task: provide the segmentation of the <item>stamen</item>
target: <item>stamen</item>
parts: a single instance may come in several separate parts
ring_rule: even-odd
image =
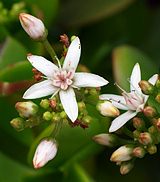
[[[123,89],[116,83],[113,84],[116,85],[122,92],[127,93],[124,89]]]
[[[60,69],[62,68],[60,62],[60,61],[56,55],[55,58],[57,61],[58,65]]]

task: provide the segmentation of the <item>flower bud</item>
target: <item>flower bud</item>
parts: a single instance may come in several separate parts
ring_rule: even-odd
[[[140,147],[135,147],[133,150],[133,156],[140,158],[143,158],[146,152],[145,152],[144,148]]]
[[[43,119],[47,121],[50,121],[51,120],[53,116],[52,113],[51,113],[48,111],[47,111],[43,113]]]
[[[56,156],[57,152],[57,144],[56,140],[52,139],[48,138],[50,139],[45,139],[41,141],[36,150],[34,156],[33,161],[33,165],[35,169],[41,168],[42,167]]]
[[[155,99],[159,104],[160,102],[160,93],[156,95],[158,96],[155,97]]]
[[[92,121],[92,117],[88,115],[86,117],[85,115],[82,119],[84,124],[88,124],[87,125],[91,123]]]
[[[143,112],[146,117],[150,117],[151,118],[155,116],[156,116],[157,112],[156,109],[150,106],[146,106],[143,110]]]
[[[44,25],[43,22],[39,19],[29,14],[24,13],[20,13],[19,18],[21,24],[23,28],[26,32],[33,40],[40,41],[44,41],[46,39],[47,35],[47,30],[46,30]]]
[[[152,94],[154,90],[154,86],[150,83],[148,81],[142,80],[139,82],[139,85],[141,89],[144,94],[148,95]]]
[[[48,99],[42,99],[40,103],[40,106],[45,109],[48,109],[50,105],[50,103]]]
[[[113,147],[115,145],[116,141],[116,136],[113,134],[107,134],[103,133],[101,134],[95,135],[93,138],[94,141],[101,145],[104,145],[109,147]]]
[[[24,130],[25,126],[25,122],[24,122],[23,118],[18,117],[20,118],[15,118],[10,121],[11,126],[17,130],[17,131],[21,131]]]
[[[83,102],[78,102],[78,109],[79,111],[83,111],[86,107],[85,103]]]
[[[17,102],[15,106],[16,109],[19,113],[21,117],[26,117],[27,118],[35,115],[38,111],[38,106],[34,103],[32,101],[28,101],[26,102]]]
[[[121,146],[121,147],[117,149],[117,150],[112,153],[110,160],[114,162],[121,162],[130,160],[132,158],[132,154],[133,148],[125,146]]]
[[[160,118],[159,118],[153,122],[155,123],[154,124],[158,130],[159,132],[160,130]]]
[[[151,133],[145,132],[141,133],[140,133],[138,141],[142,144],[145,145],[151,144],[152,142],[152,138],[150,134]]]
[[[151,155],[156,153],[157,152],[157,148],[156,145],[151,145],[147,147],[147,150],[150,155],[151,153]]]
[[[124,175],[130,172],[134,166],[133,163],[134,162],[123,162],[120,167],[120,172],[123,176]]]
[[[133,119],[133,125],[137,130],[141,130],[145,127],[145,123],[144,122],[141,118],[135,117]]]
[[[115,107],[114,107],[112,103],[108,101],[106,101],[99,103],[97,106],[97,108],[103,116],[115,117],[119,115],[120,114],[119,110]]]

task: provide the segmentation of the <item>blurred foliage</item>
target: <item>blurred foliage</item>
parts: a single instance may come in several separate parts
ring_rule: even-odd
[[[132,68],[135,63],[139,62],[142,69],[142,78],[147,79],[153,74],[158,72],[159,66],[160,53],[159,49],[160,45],[160,36],[159,32],[160,28],[159,20],[160,14],[160,4],[158,0],[143,0],[139,1],[133,0],[54,0],[12,0],[8,1],[4,0],[0,0],[0,101],[0,111],[1,115],[0,120],[0,140],[1,144],[0,149],[0,182],[36,182],[51,181],[90,182],[95,181],[99,182],[108,181],[140,181],[151,182],[160,180],[160,176],[157,170],[159,167],[159,157],[158,155],[140,162],[130,174],[124,177],[120,176],[117,168],[108,160],[112,150],[110,149],[103,151],[103,148],[92,142],[93,135],[107,131],[109,124],[109,120],[105,121],[103,117],[98,116],[92,106],[88,108],[97,119],[94,120],[89,129],[73,128],[67,126],[62,129],[58,138],[59,146],[58,154],[54,160],[48,164],[45,168],[38,171],[33,170],[31,163],[32,158],[35,148],[42,137],[47,134],[44,132],[38,135],[43,129],[43,125],[41,129],[35,128],[18,133],[11,128],[9,122],[13,117],[17,115],[14,106],[17,101],[22,100],[22,96],[24,89],[28,86],[29,82],[22,82],[27,80],[32,81],[32,76],[31,67],[26,60],[26,54],[30,52],[48,57],[48,55],[42,46],[38,43],[32,42],[22,29],[18,20],[18,14],[21,12],[27,12],[36,16],[42,19],[49,31],[49,39],[60,56],[62,47],[59,41],[59,35],[65,33],[70,36],[74,34],[80,37],[82,45],[82,50],[81,63],[87,65],[90,70],[104,77],[112,83],[116,82],[126,89],[128,88],[128,79]],[[109,85],[101,91],[108,92],[115,92],[115,86]],[[13,85],[19,88],[19,92],[14,88],[13,90]],[[12,89],[11,92],[6,92],[7,88]],[[29,151],[29,163],[26,156]]]

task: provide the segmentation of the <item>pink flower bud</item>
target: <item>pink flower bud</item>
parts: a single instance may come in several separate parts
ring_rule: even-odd
[[[41,41],[45,40],[45,39],[47,36],[47,32],[43,23],[41,20],[29,14],[24,13],[20,13],[19,18],[21,24],[23,28],[26,32],[32,39],[37,41]]]
[[[55,140],[51,139],[45,139],[41,141],[36,150],[34,156],[33,161],[33,165],[35,169],[41,168],[42,167],[56,156],[57,150],[57,142]]]

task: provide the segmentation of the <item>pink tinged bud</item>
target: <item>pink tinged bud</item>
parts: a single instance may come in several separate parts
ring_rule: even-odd
[[[114,144],[116,140],[115,136],[113,134],[109,134],[101,133],[103,134],[95,135],[93,138],[93,140],[98,143],[98,144],[107,146],[111,147],[115,145]]]
[[[133,156],[140,158],[143,158],[146,152],[145,152],[144,148],[140,147],[135,147],[133,150]]]
[[[55,157],[57,153],[57,144],[56,140],[50,139],[45,139],[41,141],[36,150],[34,156],[33,161],[33,165],[35,169],[38,169],[42,167]]]
[[[130,172],[134,166],[132,162],[125,162],[121,164],[120,168],[120,172],[123,176],[124,175]]]
[[[143,110],[143,112],[146,117],[150,117],[151,118],[157,115],[157,113],[156,109],[150,106],[146,106]]]
[[[29,14],[24,13],[20,13],[19,18],[21,24],[23,28],[26,32],[32,39],[37,41],[41,41],[45,40],[47,36],[47,32],[43,23],[41,20]]]
[[[112,103],[108,101],[104,101],[104,102],[98,104],[97,107],[97,108],[103,116],[113,117],[117,117],[120,113],[118,109],[115,107],[114,107]]]
[[[38,111],[38,105],[37,105],[31,101],[26,101],[28,102],[17,102],[15,106],[16,110],[18,111],[20,116],[22,117],[26,117],[27,118],[35,115]]]
[[[119,148],[114,152],[113,153],[111,156],[110,160],[114,162],[120,162],[127,161],[131,159],[132,159],[132,154],[133,148],[125,146],[122,146]]]
[[[152,138],[150,134],[151,133],[145,132],[144,133],[140,133],[139,138],[140,139],[138,139],[141,144],[146,145],[153,143],[152,142]]]
[[[145,123],[144,122],[141,118],[135,117],[134,117],[132,121],[133,121],[133,125],[136,129],[141,130],[145,128]]]

